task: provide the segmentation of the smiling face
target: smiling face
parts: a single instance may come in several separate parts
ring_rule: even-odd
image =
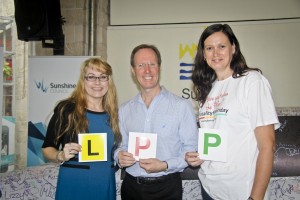
[[[97,78],[96,80],[89,80],[85,79],[84,82],[84,87],[86,95],[86,98],[89,100],[102,100],[103,96],[107,93],[109,84],[109,81],[107,80],[103,80],[103,76],[106,75],[101,72],[94,70],[93,67],[89,66],[90,67],[87,67],[85,76],[87,77],[88,76],[92,77],[93,76],[98,77],[102,77],[102,81],[101,78]]]
[[[225,34],[221,32],[218,32],[214,33],[205,39],[204,44],[204,56],[208,65],[216,72],[218,79],[218,80],[222,80],[232,75],[233,71],[230,67],[230,62],[231,64],[232,57],[235,51],[235,45],[232,45]]]
[[[159,90],[160,88],[159,83],[160,67],[158,64],[157,57],[155,53],[152,49],[148,48],[144,48],[137,51],[134,56],[134,66],[131,68],[132,72],[139,84],[142,92],[145,91],[155,90]]]

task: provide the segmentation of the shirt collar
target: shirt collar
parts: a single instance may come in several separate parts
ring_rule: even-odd
[[[161,88],[161,89],[158,95],[156,95],[154,99],[161,98],[162,98],[162,97],[167,95],[167,91],[165,87],[164,86],[160,86]],[[141,96],[141,92],[140,92],[135,96],[134,101],[136,101],[142,103],[144,103],[142,98]]]

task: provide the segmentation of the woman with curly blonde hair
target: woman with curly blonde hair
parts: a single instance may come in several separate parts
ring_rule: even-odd
[[[50,161],[55,162],[60,162],[60,166],[58,179],[55,199],[73,199],[97,199],[116,200],[115,168],[114,168],[113,151],[117,148],[121,141],[121,136],[118,124],[118,105],[115,85],[112,76],[112,67],[106,62],[97,57],[93,57],[86,60],[82,63],[79,80],[73,93],[67,98],[59,102],[54,109],[54,113],[48,125],[46,136],[42,147],[44,156]],[[78,142],[78,135],[81,133],[107,133],[107,161],[101,162],[78,162],[78,154],[81,150],[81,146]]]

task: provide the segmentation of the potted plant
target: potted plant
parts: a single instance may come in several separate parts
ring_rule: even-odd
[[[6,78],[10,78],[12,75],[12,68],[10,67],[8,62],[4,61],[3,70],[3,76]]]

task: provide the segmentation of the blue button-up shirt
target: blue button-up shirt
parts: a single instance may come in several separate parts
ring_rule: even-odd
[[[157,141],[156,158],[162,161],[166,161],[168,164],[168,172],[148,173],[140,167],[138,162],[131,166],[126,168],[126,171],[130,174],[134,176],[155,177],[168,174],[168,173],[181,172],[187,165],[184,159],[185,153],[189,151],[197,151],[198,130],[196,122],[196,116],[192,105],[190,101],[182,98],[171,93],[161,86],[161,91],[153,100],[148,109],[139,93],[136,97],[120,106],[119,113],[119,123],[122,136],[122,142],[119,149],[115,153],[115,159],[116,161],[119,150],[128,151],[128,144],[129,132],[157,133]]]

